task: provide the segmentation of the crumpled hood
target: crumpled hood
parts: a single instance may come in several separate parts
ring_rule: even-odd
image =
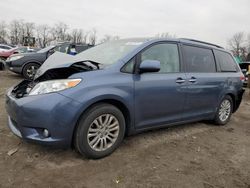
[[[35,74],[34,80],[38,78],[44,74],[47,70],[52,69],[65,67],[69,67],[70,66],[74,63],[78,62],[76,58],[74,56],[60,52],[55,52],[53,55],[49,56],[49,57],[42,65],[37,71],[36,76]]]

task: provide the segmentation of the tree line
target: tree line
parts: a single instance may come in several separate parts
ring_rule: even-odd
[[[51,26],[47,24],[41,24],[39,25],[32,22],[27,22],[23,20],[13,20],[8,24],[4,21],[0,21],[0,43],[9,43],[15,45],[24,45],[25,37],[35,37],[35,45],[42,48],[50,45],[53,41],[57,42],[66,41],[70,41],[74,43],[81,43],[93,45],[97,44],[97,30],[94,28],[90,30],[84,30],[80,28],[76,28],[72,29],[66,24],[62,22],[59,22]],[[105,35],[99,42],[104,42],[106,41],[119,39],[119,36]]]
[[[8,24],[4,21],[0,21],[0,43],[9,43],[15,45],[24,45],[24,41],[25,37],[35,37],[35,45],[42,48],[48,46],[53,42],[70,41],[74,43],[80,43],[94,45],[97,43],[97,30],[94,28],[90,30],[84,30],[81,28],[76,28],[72,29],[66,24],[62,22],[59,22],[51,26],[47,24],[36,24],[32,22],[27,22],[23,20],[13,20]],[[237,57],[241,61],[250,61],[250,32],[247,36],[244,32],[238,32],[233,35],[228,41],[228,46],[236,58]],[[120,38],[119,36],[107,35],[103,35],[105,36],[98,41],[101,43],[112,40],[116,40]],[[155,37],[160,38],[165,37],[172,38],[177,36],[166,32],[156,34]]]

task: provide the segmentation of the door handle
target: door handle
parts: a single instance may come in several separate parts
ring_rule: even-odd
[[[181,78],[177,78],[176,81],[176,83],[180,84],[185,82],[186,80]]]
[[[194,83],[197,81],[195,77],[191,77],[191,79],[189,79],[189,82]]]

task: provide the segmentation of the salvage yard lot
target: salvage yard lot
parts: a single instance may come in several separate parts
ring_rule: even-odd
[[[4,106],[6,89],[20,81],[22,77],[6,71],[0,71],[0,178],[0,187],[58,187],[163,187],[250,187],[250,98],[249,89],[245,93],[244,98],[240,108],[233,116],[229,124],[223,127],[219,127],[203,122],[187,124],[180,126],[148,132],[126,138],[121,146],[111,155],[103,159],[97,160],[89,160],[82,157],[72,150],[62,150],[45,147],[28,143],[22,141],[11,133],[7,126],[7,116]]]

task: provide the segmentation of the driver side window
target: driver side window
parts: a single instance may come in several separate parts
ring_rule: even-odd
[[[141,54],[141,62],[145,60],[155,60],[160,61],[160,71],[157,73],[171,73],[180,72],[180,64],[179,57],[178,48],[177,44],[165,43],[160,43],[162,44],[157,44],[149,48],[143,52]]]

